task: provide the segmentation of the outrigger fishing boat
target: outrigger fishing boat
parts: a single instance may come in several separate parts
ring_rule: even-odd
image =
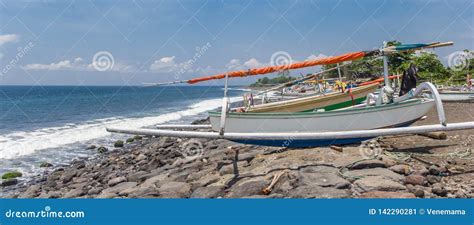
[[[449,102],[474,102],[474,88],[472,87],[472,83],[474,79],[471,79],[470,75],[468,75],[466,80],[467,84],[461,87],[455,88],[443,88],[439,89],[439,91],[442,101]]]
[[[319,146],[355,143],[378,136],[382,136],[468,129],[474,129],[474,122],[467,122],[447,124],[440,96],[436,88],[429,82],[420,84],[415,90],[412,86],[403,96],[394,97],[388,74],[388,62],[387,55],[395,52],[452,45],[452,42],[438,43],[391,46],[372,51],[351,53],[340,56],[308,61],[282,66],[267,67],[245,71],[236,71],[203,78],[196,78],[185,82],[192,83],[208,80],[225,78],[225,83],[223,103],[220,112],[209,112],[211,125],[157,125],[157,129],[148,129],[106,128],[110,132],[144,135],[181,137],[190,138],[226,139],[237,142],[252,144],[290,147],[311,146]],[[322,63],[336,63],[347,60],[354,60],[367,56],[373,56],[378,55],[383,57],[385,86],[378,93],[368,94],[366,103],[345,108],[322,112],[272,113],[236,113],[230,112],[227,94],[229,78],[255,75],[273,72],[283,69],[292,69],[318,65]],[[422,117],[436,105],[440,124],[411,127],[407,127]],[[208,128],[212,131],[195,131],[186,129]],[[427,96],[426,91],[432,94]]]

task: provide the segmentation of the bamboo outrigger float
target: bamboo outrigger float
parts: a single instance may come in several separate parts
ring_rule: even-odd
[[[303,146],[317,146],[354,143],[379,136],[387,136],[405,134],[415,134],[439,131],[447,131],[467,129],[474,129],[474,122],[468,122],[447,124],[440,96],[436,88],[430,83],[423,83],[403,96],[392,98],[393,91],[389,86],[388,65],[386,55],[396,51],[403,51],[424,48],[431,48],[452,45],[452,42],[442,43],[434,43],[386,47],[376,51],[352,53],[339,56],[288,65],[287,69],[301,68],[307,65],[321,65],[317,63],[336,63],[340,60],[353,60],[369,55],[382,55],[384,60],[384,77],[385,85],[378,94],[367,94],[367,103],[341,109],[325,112],[281,113],[230,113],[227,95],[228,78],[260,74],[279,69],[274,67],[256,69],[245,72],[240,71],[183,81],[187,83],[194,83],[208,80],[226,78],[223,102],[220,112],[209,112],[211,125],[158,125],[156,129],[139,129],[107,128],[107,131],[112,132],[143,135],[193,138],[226,139],[242,143],[290,147]],[[415,122],[427,113],[434,106],[437,110],[440,124],[410,127],[406,127]],[[167,130],[170,129],[197,129],[209,128],[213,131],[207,131]],[[431,95],[425,93],[430,91]]]

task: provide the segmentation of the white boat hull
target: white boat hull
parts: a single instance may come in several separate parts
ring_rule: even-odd
[[[441,100],[445,102],[474,102],[474,92],[467,92],[449,91],[443,92],[443,90],[440,94]]]
[[[436,105],[433,100],[415,100],[402,103],[374,107],[376,106],[335,111],[321,112],[293,113],[228,113],[225,123],[225,132],[246,133],[267,133],[284,132],[288,133],[311,132],[343,131],[358,130],[366,130],[396,126],[401,126],[407,123],[415,121],[423,116]],[[210,120],[213,130],[217,131],[220,127],[220,113],[210,112]]]

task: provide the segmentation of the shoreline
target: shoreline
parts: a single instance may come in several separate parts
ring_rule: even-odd
[[[47,167],[29,182],[3,187],[1,192],[10,194],[3,197],[21,198],[273,198],[438,198],[442,197],[455,198],[474,198],[474,157],[466,152],[474,147],[474,135],[466,131],[448,132],[448,140],[435,140],[422,136],[412,135],[380,138],[371,140],[364,145],[356,144],[336,148],[326,147],[289,149],[282,147],[269,147],[238,144],[225,140],[215,140],[155,137],[144,137],[122,147],[111,149],[90,159],[75,161],[64,167]],[[449,122],[458,122],[464,120],[473,120],[474,108],[468,103],[448,103],[445,107]],[[428,118],[416,124],[428,124],[438,123],[435,110],[428,114]],[[269,187],[275,177],[279,177],[273,187]],[[208,123],[208,120],[198,120],[192,123]],[[124,140],[131,137],[124,135]]]

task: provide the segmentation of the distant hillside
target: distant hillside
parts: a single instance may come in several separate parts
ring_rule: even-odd
[[[285,83],[296,79],[295,77],[287,76],[277,76],[279,77],[272,78],[264,77],[257,80],[258,81],[250,85],[250,87],[257,87],[268,86]]]

